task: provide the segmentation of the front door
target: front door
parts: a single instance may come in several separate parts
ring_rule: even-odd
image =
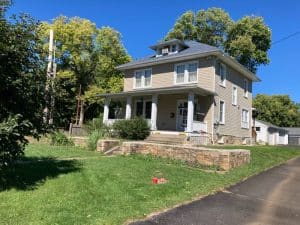
[[[179,100],[177,104],[177,112],[176,125],[176,129],[179,131],[185,131],[187,126],[187,108],[188,104],[187,101],[183,100]]]

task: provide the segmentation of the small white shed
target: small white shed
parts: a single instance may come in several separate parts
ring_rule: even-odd
[[[263,144],[276,145],[287,145],[288,143],[288,131],[285,129],[274,125],[270,123],[258,120],[255,120],[255,124],[254,124],[256,135],[256,142]]]

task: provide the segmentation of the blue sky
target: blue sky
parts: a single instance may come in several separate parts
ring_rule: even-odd
[[[9,14],[23,12],[29,13],[37,19],[44,21],[48,21],[62,14],[70,17],[77,16],[89,19],[97,25],[97,27],[110,26],[122,33],[123,38],[123,42],[130,55],[134,58],[138,58],[152,53],[148,47],[159,40],[164,37],[175,21],[182,13],[188,10],[196,11],[200,9],[206,9],[210,7],[220,7],[226,10],[235,21],[245,15],[255,15],[264,17],[266,24],[272,29],[272,40],[274,42],[291,34],[300,31],[300,1],[296,0],[275,1],[271,0],[201,0],[150,0],[146,1],[130,0],[125,1],[111,0],[107,1],[95,0],[14,0],[14,6],[9,10]],[[274,45],[269,52],[271,61],[269,65],[260,67],[257,73],[263,81],[254,85],[254,94],[260,93],[269,94],[289,94],[294,101],[300,102],[300,34]]]

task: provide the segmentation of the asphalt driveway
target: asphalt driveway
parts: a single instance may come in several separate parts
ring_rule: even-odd
[[[144,221],[138,221],[130,224],[133,225],[224,225],[300,225],[300,158],[296,158],[282,165],[269,170],[251,178],[234,186],[223,192],[221,192],[173,209],[153,217]]]

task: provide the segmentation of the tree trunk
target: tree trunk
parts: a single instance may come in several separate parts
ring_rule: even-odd
[[[79,124],[78,125],[82,127],[84,118],[84,102],[82,99],[80,103],[81,103],[80,109]]]

